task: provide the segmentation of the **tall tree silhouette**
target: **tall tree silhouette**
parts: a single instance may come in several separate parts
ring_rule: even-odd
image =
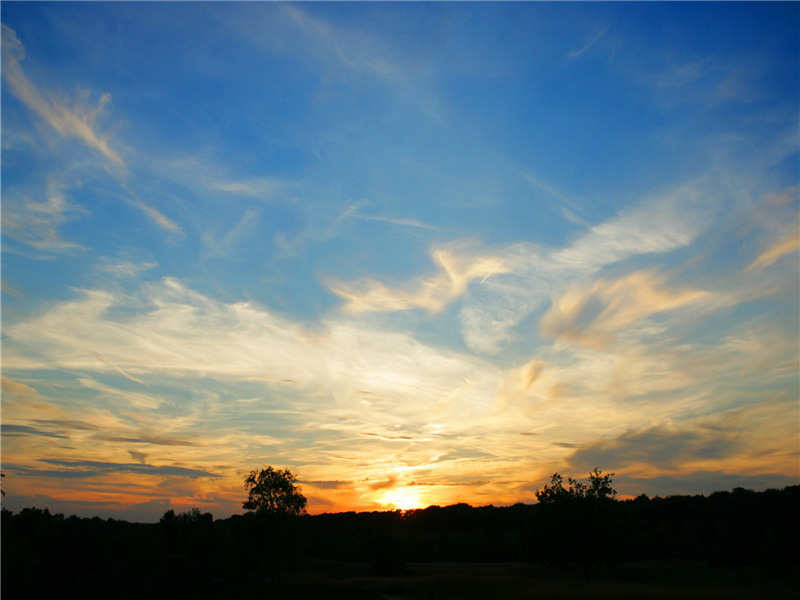
[[[248,498],[243,503],[243,508],[250,511],[236,529],[242,544],[242,563],[246,565],[261,578],[269,578],[274,584],[296,566],[303,553],[303,526],[301,516],[306,514],[307,501],[301,492],[296,477],[289,469],[278,470],[268,466],[262,470],[254,469],[244,478],[244,485],[248,492]]]

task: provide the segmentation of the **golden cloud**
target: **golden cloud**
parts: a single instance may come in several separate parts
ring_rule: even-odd
[[[505,259],[494,256],[472,256],[462,243],[446,248],[432,250],[432,258],[441,271],[436,275],[416,281],[403,288],[392,289],[377,281],[367,280],[358,285],[350,285],[338,282],[329,286],[332,292],[347,300],[343,311],[355,314],[367,312],[389,312],[421,308],[432,313],[440,312],[450,303],[465,293],[470,282],[476,279],[484,280],[493,275],[510,272],[509,266],[505,264]]]
[[[769,267],[785,256],[791,254],[797,254],[800,249],[800,234],[794,232],[777,240],[751,263],[748,269]]]
[[[541,322],[541,330],[544,335],[566,339],[580,345],[597,348],[606,346],[617,333],[636,322],[653,314],[676,309],[703,300],[710,296],[709,292],[688,289],[676,291],[666,289],[666,279],[652,271],[638,271],[614,281],[600,280],[590,287],[575,287],[554,302],[552,307],[544,316]]]

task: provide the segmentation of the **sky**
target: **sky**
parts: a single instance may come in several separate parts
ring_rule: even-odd
[[[800,291],[798,190],[800,11],[798,3],[2,3],[2,459],[4,506],[147,522],[194,506],[219,518],[242,512],[247,472],[270,465],[296,473],[311,513],[403,509],[465,502],[475,506],[529,503],[554,472],[583,480],[594,466],[611,473],[619,496],[701,494],[741,487],[757,490],[800,484]]]

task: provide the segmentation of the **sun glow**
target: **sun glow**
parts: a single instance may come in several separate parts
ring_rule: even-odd
[[[382,496],[382,502],[392,508],[403,510],[409,510],[421,507],[422,502],[417,491],[413,489],[405,488],[397,488],[389,491]]]

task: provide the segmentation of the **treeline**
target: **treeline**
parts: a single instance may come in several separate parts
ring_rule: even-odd
[[[800,563],[800,485],[758,492],[738,488],[730,492],[716,492],[708,496],[640,497],[632,500],[589,503],[519,504],[508,507],[473,507],[463,504],[402,512],[323,514],[310,518],[307,552],[310,556],[355,561],[375,561],[376,557],[393,554],[401,561],[417,562],[436,561],[486,562],[501,561],[526,561],[564,566],[585,561],[588,552],[591,563],[610,563],[654,559],[692,559],[714,566],[764,565],[777,570]]]
[[[692,559],[712,566],[757,566],[777,575],[800,563],[800,485],[757,492],[739,488],[706,496],[640,497],[632,500],[566,501],[504,507],[472,507],[465,504],[408,511],[307,515],[247,514],[219,520],[196,509],[179,515],[169,510],[157,524],[132,523],[111,519],[69,517],[30,507],[16,514],[2,510],[2,592],[6,598],[60,597],[136,597],[146,594],[183,597],[218,597],[251,590],[266,581],[279,582],[308,558],[370,563],[374,575],[402,575],[407,562],[470,562],[519,561],[546,564],[559,568],[580,567],[587,572],[596,565],[653,559]]]

